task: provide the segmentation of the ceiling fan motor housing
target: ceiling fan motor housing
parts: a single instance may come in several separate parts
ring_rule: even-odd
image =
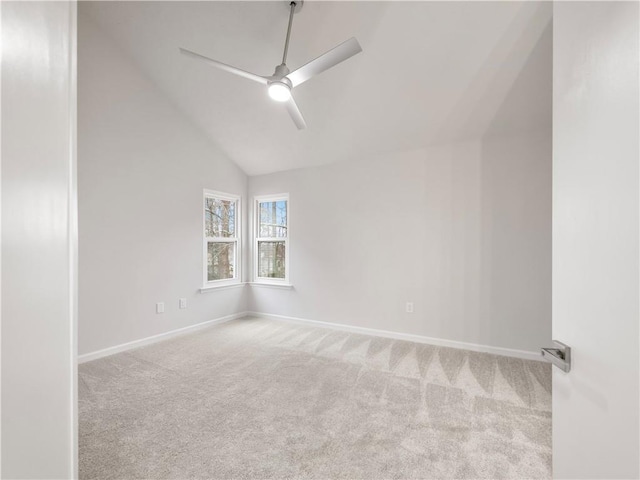
[[[286,76],[290,72],[287,66],[283,63],[276,67],[274,74],[268,81],[268,91],[271,98],[277,101],[288,101],[291,97],[291,90],[293,87],[292,82]]]
[[[288,78],[285,77],[290,73],[290,71],[287,66],[284,63],[277,66],[276,66],[272,79],[276,81],[283,81],[288,84],[290,88],[292,87],[291,83]]]

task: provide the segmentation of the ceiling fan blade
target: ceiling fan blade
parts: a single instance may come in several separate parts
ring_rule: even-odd
[[[288,112],[292,119],[295,124],[300,131],[306,128],[306,123],[303,116],[298,107],[293,97],[292,97],[287,101],[286,105]]]
[[[212,59],[194,52],[181,48],[180,47],[180,52],[184,55],[200,60],[220,69],[257,82],[266,85],[268,84],[268,79],[259,75],[248,72],[237,68]]]
[[[355,37],[353,37],[339,45],[287,75],[293,86],[294,87],[327,70],[347,59],[361,52],[362,48]]]

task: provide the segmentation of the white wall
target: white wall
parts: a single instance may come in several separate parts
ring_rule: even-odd
[[[79,331],[79,353],[84,354],[214,319],[244,310],[244,291],[238,288],[201,294],[197,291],[202,285],[202,195],[205,188],[246,196],[246,176],[180,114],[122,52],[84,15],[80,4],[78,95],[79,148],[78,153],[80,268]],[[155,314],[155,303],[165,301],[166,314]],[[178,310],[178,300],[187,297],[188,309]]]
[[[550,341],[551,317],[551,136],[548,128],[541,131],[399,153],[309,169],[303,169],[249,178],[249,196],[289,191],[291,206],[291,280],[294,290],[252,287],[250,309],[255,311],[440,338],[483,345],[535,352]],[[415,303],[415,314],[404,313],[407,300]]]
[[[638,2],[555,2],[554,7],[554,26],[553,269],[553,337],[572,347],[573,365],[569,374],[553,369],[553,412],[554,478],[638,478],[640,474],[639,406],[639,291],[640,139],[639,89],[640,27]]]
[[[1,423],[2,443],[2,478],[71,478],[75,475],[76,451],[75,417],[76,413],[75,336],[75,286],[76,234],[74,134],[75,90],[75,4],[66,2],[2,2],[2,9],[2,267]]]

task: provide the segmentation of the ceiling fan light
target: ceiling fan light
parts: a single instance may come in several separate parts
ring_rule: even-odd
[[[291,97],[291,91],[289,86],[282,82],[273,82],[269,84],[268,89],[269,96],[274,100],[280,102],[284,102],[288,101]]]

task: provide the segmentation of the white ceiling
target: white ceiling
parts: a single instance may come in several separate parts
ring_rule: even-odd
[[[551,2],[332,2],[306,1],[301,12],[295,15],[288,63],[292,70],[352,36],[357,36],[364,52],[298,87],[294,93],[309,129],[298,132],[282,106],[271,101],[262,86],[179,55],[178,46],[184,47],[252,72],[268,76],[280,62],[288,18],[285,1],[271,2],[81,2],[81,14],[89,16],[129,54],[145,73],[182,112],[249,175],[322,164],[391,151],[419,148],[436,143],[479,138],[487,134],[509,133],[548,125],[551,118]]]

